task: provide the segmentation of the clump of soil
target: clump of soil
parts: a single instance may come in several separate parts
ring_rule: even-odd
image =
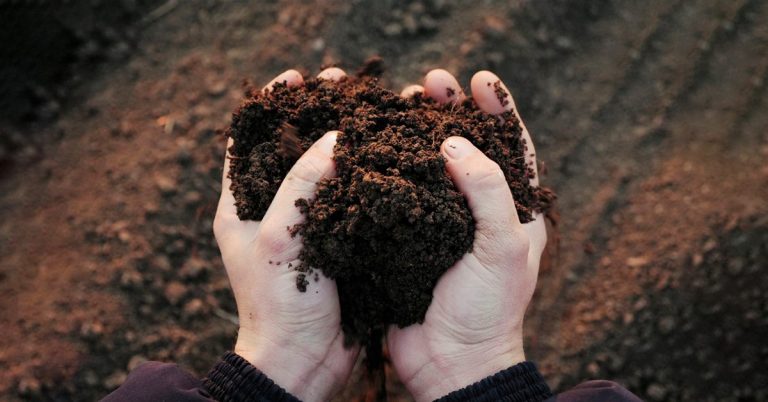
[[[360,75],[335,82],[311,78],[301,87],[291,89],[279,83],[269,94],[250,89],[245,101],[235,113],[227,135],[232,138],[230,173],[239,219],[261,220],[283,179],[300,154],[329,130],[340,130],[334,152],[337,176],[320,181],[314,198],[297,200],[296,204],[306,216],[306,222],[290,230],[302,236],[304,245],[297,270],[297,285],[303,292],[317,276],[316,269],[337,282],[342,312],[342,326],[349,339],[365,342],[373,331],[394,323],[401,327],[422,321],[432,298],[432,290],[443,273],[473,247],[475,225],[465,199],[452,182],[439,149],[443,140],[451,136],[464,136],[501,166],[513,195],[521,222],[531,221],[533,212],[548,212],[555,196],[549,189],[531,187],[530,180],[535,172],[525,162],[526,146],[517,117],[512,111],[496,117],[480,111],[471,98],[458,105],[442,105],[418,95],[408,100],[378,85],[377,70],[363,68]]]

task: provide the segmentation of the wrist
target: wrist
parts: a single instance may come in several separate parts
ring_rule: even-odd
[[[334,375],[324,366],[323,362],[314,360],[286,341],[272,341],[269,337],[256,335],[241,328],[234,350],[239,355],[261,371],[272,381],[300,400],[307,402],[329,400],[339,385]],[[272,339],[291,339],[286,336]]]
[[[406,386],[417,402],[430,402],[445,396],[454,391],[464,388],[517,364],[526,361],[522,346],[522,340],[518,343],[511,343],[504,345],[477,345],[462,352],[453,354],[437,355],[426,364],[407,381]]]

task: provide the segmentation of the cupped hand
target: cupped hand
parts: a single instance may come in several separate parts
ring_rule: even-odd
[[[417,401],[432,401],[525,360],[523,348],[523,318],[536,284],[540,257],[546,243],[546,228],[542,214],[534,214],[534,220],[526,224],[520,223],[509,188],[500,167],[464,138],[451,136],[442,144],[441,151],[446,160],[446,167],[458,189],[464,194],[476,223],[475,237],[472,252],[466,254],[442,276],[433,292],[433,299],[423,323],[400,329],[393,326],[388,332],[387,343],[393,364],[400,378]],[[471,80],[472,94],[480,109],[492,114],[500,114],[508,110],[517,111],[508,90],[495,74],[480,70]],[[462,101],[465,96],[456,79],[445,70],[433,70],[427,74],[423,86],[413,85],[404,89],[401,96],[411,96],[418,92],[444,103]],[[526,159],[535,172],[535,152],[528,131],[523,124],[523,135],[527,144]],[[509,102],[503,105],[493,87],[497,81],[507,93]],[[538,186],[537,175],[531,182]]]
[[[327,400],[347,382],[360,348],[345,348],[340,323],[340,308],[335,282],[321,275],[302,293],[296,288],[297,274],[291,266],[298,266],[298,256],[302,243],[300,236],[292,237],[288,229],[304,219],[294,200],[313,197],[318,180],[335,175],[335,167],[332,158],[336,137],[336,132],[329,132],[304,153],[288,173],[261,222],[242,221],[238,218],[227,172],[229,167],[229,154],[225,159],[222,191],[214,223],[214,231],[237,303],[240,329],[234,351],[263,372],[276,383],[301,400],[314,401]],[[265,90],[278,82],[292,86],[303,85],[303,78],[294,70],[288,70],[272,80]],[[344,71],[332,67],[320,73],[321,78],[336,80],[344,76]]]

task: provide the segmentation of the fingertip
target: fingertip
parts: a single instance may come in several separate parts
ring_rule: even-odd
[[[464,195],[475,219],[487,223],[486,227],[493,227],[501,222],[520,224],[514,205],[514,200],[502,170],[496,162],[489,158],[464,137],[450,137],[442,143],[441,150],[446,159],[446,169],[457,189]]]
[[[449,72],[443,69],[433,69],[425,76],[424,87],[424,94],[429,97],[440,103],[457,102],[463,100],[465,96],[461,87],[455,77]]]
[[[456,136],[452,136],[443,141],[441,148],[441,153],[449,160],[460,160],[470,155],[478,149],[470,142],[470,141],[463,137]]]
[[[336,67],[329,67],[320,72],[317,76],[317,78],[333,81],[338,81],[347,75],[345,71],[340,68]]]
[[[405,98],[409,98],[414,96],[417,93],[424,93],[424,87],[421,85],[409,85],[402,90],[400,96]]]
[[[480,80],[485,80],[494,81],[499,79],[497,75],[494,73],[488,70],[480,70],[475,73],[471,79],[472,84],[473,82]]]
[[[280,74],[268,83],[263,89],[263,91],[268,91],[272,90],[275,84],[279,83],[283,83],[289,87],[297,86],[303,84],[303,76],[296,69],[290,69]]]
[[[328,156],[332,156],[334,147],[336,143],[337,137],[340,131],[334,130],[327,132],[316,142],[314,146],[318,147],[318,149]]]
[[[528,148],[525,153],[525,160],[527,165],[531,166],[534,173],[531,183],[534,187],[538,186],[539,182],[536,163],[535,150],[531,137],[522,119],[509,90],[495,73],[485,70],[477,72],[472,78],[470,84],[473,96],[479,108],[487,113],[496,115],[501,114],[507,111],[514,111],[520,123],[522,130],[522,136],[527,144]]]
[[[483,70],[475,73],[471,80],[471,89],[474,98],[481,110],[491,114],[499,114],[513,109],[514,105],[511,93],[497,75],[487,70]]]

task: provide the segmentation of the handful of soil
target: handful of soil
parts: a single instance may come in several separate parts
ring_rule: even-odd
[[[496,117],[481,111],[470,97],[459,105],[442,105],[419,95],[407,99],[379,86],[369,69],[356,77],[347,77],[338,82],[309,78],[302,87],[289,88],[279,83],[268,94],[253,89],[235,113],[227,135],[232,138],[230,173],[238,213],[240,220],[261,220],[284,177],[303,151],[330,130],[340,130],[334,152],[337,176],[319,182],[314,199],[297,199],[296,204],[306,216],[306,221],[290,230],[304,238],[297,274],[297,287],[304,292],[319,272],[336,281],[341,305],[342,325],[348,340],[366,343],[372,332],[393,324],[403,327],[423,320],[432,298],[432,291],[441,275],[473,247],[474,221],[463,195],[457,190],[447,173],[440,149],[442,141],[451,136],[464,136],[501,166],[514,197],[521,222],[532,221],[532,212],[548,212],[555,195],[547,189],[532,187],[529,182],[535,172],[525,163],[526,146],[517,116],[512,111]]]

